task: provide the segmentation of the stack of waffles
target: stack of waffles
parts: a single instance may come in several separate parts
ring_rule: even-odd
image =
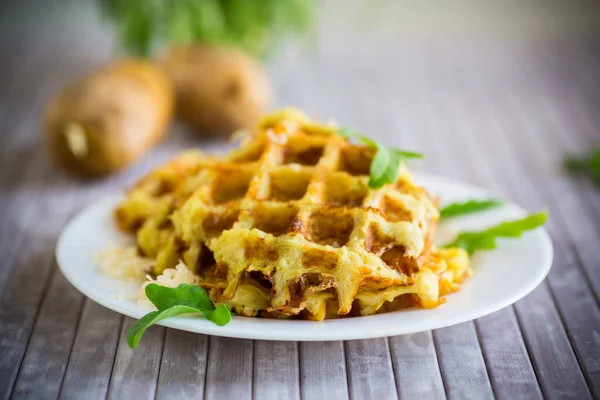
[[[193,151],[186,152],[144,178],[132,189],[116,211],[116,219],[123,230],[136,233],[138,250],[144,256],[155,260],[152,273],[157,275],[181,261],[195,274],[214,302],[227,304],[239,315],[279,318],[301,318],[317,320],[355,315],[366,315],[414,306],[435,307],[444,301],[444,295],[458,289],[461,281],[470,274],[468,255],[459,249],[438,249],[432,243],[440,213],[437,206],[424,189],[414,184],[411,176],[403,166],[396,182],[374,189],[368,186],[370,165],[375,154],[375,149],[354,144],[338,134],[336,126],[318,124],[296,110],[287,109],[262,119],[253,132],[244,136],[240,147],[220,158]]]

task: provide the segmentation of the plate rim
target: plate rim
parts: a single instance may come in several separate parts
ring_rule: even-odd
[[[554,258],[554,250],[552,240],[545,227],[536,229],[543,251],[540,270],[535,279],[531,280],[511,296],[503,297],[484,308],[466,310],[458,315],[451,315],[440,323],[438,319],[424,320],[417,324],[406,326],[385,323],[387,319],[393,319],[394,314],[410,312],[410,310],[400,310],[393,312],[358,317],[334,319],[322,321],[261,319],[233,315],[230,324],[220,327],[202,318],[182,316],[160,321],[158,325],[201,334],[243,339],[285,341],[334,341],[368,339],[416,333],[447,327],[474,320],[494,313],[508,307],[527,296],[541,284],[547,276],[552,266]],[[107,299],[89,292],[74,275],[71,270],[63,265],[66,238],[70,230],[76,225],[80,218],[108,201],[114,202],[123,197],[123,191],[117,191],[88,204],[68,221],[60,233],[55,250],[55,258],[61,272],[76,289],[89,299],[102,306],[129,317],[139,318],[144,314],[131,311],[122,306],[114,305]],[[491,191],[469,183],[428,173],[412,173],[417,181],[422,179],[434,184],[455,186],[461,191],[477,192],[481,196],[490,196]],[[344,330],[333,335],[329,334],[326,328],[350,320],[382,319],[385,329],[365,331],[360,330]],[[234,327],[241,318],[246,322],[249,318],[267,327],[260,332],[244,331]],[[297,329],[279,331],[267,328],[279,325],[310,325],[311,330]],[[526,211],[516,203],[507,200],[506,205],[525,215]],[[195,322],[190,325],[190,319]],[[449,294],[448,301],[452,300]],[[464,285],[469,284],[468,279]],[[373,321],[376,325],[379,321]]]

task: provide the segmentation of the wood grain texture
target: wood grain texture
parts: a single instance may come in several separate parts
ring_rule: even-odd
[[[150,327],[144,334],[143,339],[137,349],[131,349],[128,345],[126,339],[126,330],[136,321],[126,316],[121,330],[107,397],[111,399],[145,399],[154,398],[156,392],[165,334],[165,328],[158,326]]]
[[[547,174],[539,173],[548,157],[553,158],[556,165],[556,157],[562,158],[562,152],[543,147],[536,166],[529,165],[519,168],[520,160],[514,158],[514,152],[504,143],[499,143],[495,148],[498,155],[506,157],[508,170],[514,169],[514,175],[511,170],[507,175],[489,177],[492,183],[513,176],[510,188],[514,197],[526,206],[545,201],[550,208],[551,220],[548,225],[550,232],[558,239],[555,243],[555,254],[556,260],[548,278],[554,297],[546,296],[547,300],[529,306],[518,304],[517,310],[526,310],[543,306],[551,307],[554,299],[559,308],[568,306],[570,312],[562,312],[560,316],[544,318],[535,336],[537,338],[544,335],[563,335],[561,325],[566,321],[567,332],[587,337],[587,340],[576,340],[575,350],[577,351],[584,370],[589,375],[597,374],[598,359],[592,355],[600,351],[593,339],[593,332],[600,330],[598,305],[588,287],[585,274],[581,274],[579,267],[574,260],[575,255],[570,247],[569,242],[576,248],[577,239],[565,235],[572,215],[581,215],[580,210],[575,214],[564,214],[564,200],[573,201],[571,188],[564,188],[560,196],[546,191],[551,186],[542,184],[535,188],[531,186],[525,188],[513,178],[517,172],[536,182],[544,182],[548,180]],[[547,348],[539,349],[540,356],[547,357],[556,351],[555,357],[546,361],[546,368],[551,369],[561,366],[565,373],[555,371],[556,380],[545,381],[554,388],[550,393],[570,392],[574,396],[587,393],[579,375],[579,369],[575,357],[569,355],[572,351],[564,338],[556,343],[565,343],[550,348],[550,354]],[[540,149],[540,143],[531,140],[531,129],[525,128],[526,134],[520,137],[518,149],[524,154]],[[589,235],[584,240],[594,240],[593,231],[588,230]],[[554,323],[555,329],[547,329],[550,321]],[[505,124],[508,119],[494,121],[498,124]],[[543,131],[552,131],[554,126],[546,126]],[[566,177],[560,177],[554,181],[567,181]],[[522,318],[525,324],[533,321]],[[541,343],[536,339],[532,344]],[[590,243],[593,249],[597,247]],[[594,381],[588,377],[588,382]],[[536,192],[542,190],[541,195]]]
[[[346,364],[350,394],[350,397],[354,399],[370,398],[383,399],[397,399],[397,392],[388,342],[386,338],[378,338],[380,339],[345,341]]]
[[[541,399],[542,395],[522,337],[514,311],[509,308],[483,318],[475,322],[476,327],[494,393],[497,399]]]
[[[90,399],[104,399],[107,395],[122,323],[124,317],[89,300],[85,301],[79,325],[68,362],[67,367],[60,391],[60,398],[74,400],[83,398]]]
[[[83,295],[70,285],[61,273],[54,272],[49,289],[40,307],[40,312],[32,331],[24,358],[21,365],[14,389],[13,395],[18,398],[55,399],[58,395],[73,343],[83,302]],[[44,374],[39,373],[46,370]]]
[[[494,398],[486,367],[476,335],[474,324],[471,322],[433,331],[440,368],[447,396],[451,398],[466,398],[489,399]]]
[[[499,398],[532,398],[541,395],[520,328],[516,322],[513,309],[508,309],[498,313],[503,323],[497,324],[493,318],[484,318],[477,321],[475,330],[491,383],[494,395]],[[473,161],[465,158],[459,158],[455,161],[451,159],[443,157],[444,149],[454,152],[463,151],[468,144],[461,141],[461,133],[453,132],[466,129],[457,122],[444,128],[450,130],[450,134],[443,134],[436,132],[440,127],[434,126],[426,131],[430,138],[424,135],[424,139],[435,141],[434,147],[437,153],[436,162],[446,171],[470,171],[468,175],[476,180],[481,174],[471,172],[482,168],[475,168]],[[444,108],[444,113],[448,113],[448,120],[456,119],[456,105],[446,104]],[[504,347],[504,341],[511,344],[510,349]],[[497,330],[499,325],[503,328],[501,334]],[[460,115],[464,115],[465,110],[461,110]],[[495,373],[502,369],[502,374]],[[432,111],[431,105],[428,109]],[[455,114],[451,114],[454,110]]]
[[[524,318],[519,318],[529,349],[537,368],[538,374],[547,374],[557,377],[553,380],[543,380],[542,387],[546,396],[565,394],[573,396],[586,395],[587,391],[583,383],[580,369],[568,339],[564,332],[553,298],[546,296],[547,300],[536,302],[535,309],[546,308],[543,313],[527,315],[538,319]],[[510,128],[500,125],[500,120],[491,116],[491,110],[487,107],[488,114],[484,113],[479,117],[485,118],[489,126],[489,135],[498,139],[484,141],[479,138],[474,140],[461,129],[457,129],[457,136],[462,135],[465,146],[471,150],[472,171],[475,171],[476,178],[492,188],[507,188],[518,201],[532,209],[539,208],[540,199],[533,185],[522,185],[522,176],[531,170],[519,167],[519,161],[514,159],[514,147],[501,140],[505,133]],[[485,165],[485,151],[494,151],[498,158],[504,161],[504,174],[498,174],[488,168],[477,168],[476,166]],[[525,304],[529,301],[525,299],[522,306],[517,305],[517,312],[523,308],[533,308]],[[549,348],[544,344],[552,341],[556,344]],[[512,118],[503,118],[502,123],[507,124]],[[549,227],[552,233],[554,232],[551,220]],[[545,292],[543,287],[537,290],[541,293]],[[455,115],[465,115],[454,110]],[[565,295],[572,296],[572,291]],[[538,340],[542,336],[546,340]],[[551,274],[556,270],[556,262],[555,267]],[[578,284],[585,285],[584,281]],[[549,330],[549,326],[555,327]]]
[[[206,400],[213,399],[227,398],[240,400],[252,398],[253,372],[253,341],[249,340],[236,339],[217,337],[210,337],[205,388],[205,396]]]
[[[542,391],[547,398],[589,398],[589,393],[585,380],[574,353],[569,345],[569,340],[561,324],[560,317],[553,308],[543,305],[553,301],[546,287],[541,287],[529,296],[531,303],[517,307],[517,313],[529,351],[530,357],[535,369]]]
[[[301,398],[306,399],[345,399],[349,398],[347,373],[343,342],[299,342],[300,357],[301,391]]]
[[[28,247],[28,251],[20,252],[15,262],[16,267],[5,290],[0,298],[0,347],[2,356],[0,360],[0,395],[7,396],[11,392],[29,342],[32,329],[40,313],[40,302],[47,292],[51,270],[54,263],[53,250],[55,241],[56,227],[60,227],[72,214],[72,205],[67,201],[62,211],[57,213],[49,213],[47,207],[52,207],[52,203],[47,203],[38,207],[38,219],[46,215],[45,221],[49,224],[44,228],[38,229],[35,234],[30,236],[32,242]],[[53,326],[52,320],[46,320],[49,325]],[[69,291],[73,289],[69,284]],[[61,298],[54,298],[57,302]],[[73,294],[78,298],[79,294]]]
[[[156,394],[157,399],[201,399],[204,393],[206,368],[208,352],[208,336],[168,329],[166,334]]]
[[[420,398],[429,399],[441,399],[445,398],[444,388],[439,368],[435,346],[431,332],[420,333],[391,337],[390,336],[389,341],[399,398],[402,399],[416,399]]]
[[[126,172],[108,180],[84,184],[55,170],[40,144],[43,107],[50,96],[75,77],[109,60],[113,49],[107,27],[99,22],[92,2],[57,0],[50,10],[43,1],[15,2],[0,5],[0,286],[0,398],[107,398],[298,398],[309,399],[380,398],[600,398],[600,191],[586,180],[567,176],[560,167],[565,153],[581,153],[600,142],[600,29],[589,30],[600,6],[557,8],[550,4],[520,9],[519,18],[534,13],[535,19],[511,19],[508,32],[518,32],[518,38],[500,40],[476,34],[459,35],[460,26],[447,37],[436,37],[426,25],[397,23],[400,15],[412,18],[404,2],[388,2],[376,27],[362,29],[352,22],[351,12],[360,13],[360,0],[323,2],[313,55],[301,52],[295,45],[284,47],[267,65],[280,105],[296,105],[321,118],[331,117],[391,145],[424,152],[428,157],[415,167],[487,187],[533,211],[547,205],[551,213],[548,228],[555,244],[555,262],[546,282],[514,306],[473,322],[431,332],[375,340],[325,343],[278,343],[217,338],[156,327],[149,330],[137,350],[130,350],[123,337],[132,320],[83,299],[64,279],[53,262],[53,250],[58,232],[74,213],[102,194],[129,186],[145,171],[184,147],[197,146],[207,151],[223,150],[223,143],[203,139],[177,124],[158,148]],[[499,6],[493,13],[493,22],[514,15]],[[490,12],[473,3],[476,19]]]
[[[590,206],[590,194],[582,195],[575,181],[567,178],[553,180],[543,187],[551,189],[546,198],[550,205],[557,210],[559,225],[559,229],[568,234],[570,240],[558,243],[556,252],[563,265],[559,273],[555,270],[549,279],[551,286],[556,293],[556,299],[574,348],[595,396],[600,396],[600,358],[594,355],[600,353],[600,342],[597,335],[600,330],[600,283],[598,265],[600,250],[597,244],[600,240],[599,218]],[[547,163],[556,159],[556,154],[562,149],[561,142],[566,144],[564,128],[555,129],[557,139],[551,142],[555,145],[543,148],[549,152],[539,158],[541,163]],[[539,140],[530,133],[526,136],[530,146],[540,146]],[[600,196],[595,188],[595,198]],[[540,175],[539,180],[549,179]]]
[[[298,343],[292,342],[260,341],[254,341],[253,390],[253,397],[261,399],[300,399],[299,351],[298,347]]]

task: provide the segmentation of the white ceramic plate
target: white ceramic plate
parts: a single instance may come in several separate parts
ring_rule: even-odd
[[[411,309],[370,316],[330,320],[322,322],[274,320],[234,316],[228,325],[220,327],[199,317],[189,316],[178,317],[162,321],[162,325],[174,328],[211,335],[252,339],[309,341],[363,339],[411,333],[444,327],[475,319],[497,311],[514,303],[528,294],[545,278],[551,266],[553,254],[551,240],[543,228],[528,233],[519,239],[500,240],[496,251],[477,253],[473,259],[474,276],[465,282],[461,291],[447,296],[447,303],[431,310]],[[69,223],[60,236],[56,251],[57,261],[64,275],[77,289],[94,301],[108,308],[132,317],[139,318],[151,310],[137,306],[135,300],[123,300],[138,289],[138,285],[116,280],[103,275],[93,261],[93,254],[115,244],[130,244],[132,239],[118,232],[113,225],[112,211],[123,195],[118,194],[106,198],[88,207]],[[438,237],[440,243],[449,241],[457,231],[485,228],[504,220],[524,216],[524,210],[513,204],[508,204],[498,209],[451,220],[440,225]],[[450,202],[490,196],[486,191],[463,183],[419,173],[415,179],[433,194],[441,196],[444,202]]]

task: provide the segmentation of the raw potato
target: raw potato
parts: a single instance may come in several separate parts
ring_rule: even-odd
[[[108,66],[95,72],[72,85],[53,99],[49,105],[46,116],[46,140],[55,159],[62,166],[75,173],[85,176],[100,176],[119,170],[129,165],[145,153],[161,139],[172,116],[173,102],[173,92],[170,83],[162,70],[148,61],[138,60],[126,60]]]
[[[229,134],[240,129],[250,127],[265,110],[271,101],[272,93],[268,78],[264,70],[256,60],[241,51],[229,48],[195,44],[171,49],[164,57],[163,63],[175,89],[177,110],[182,119],[203,133],[212,135]]]

